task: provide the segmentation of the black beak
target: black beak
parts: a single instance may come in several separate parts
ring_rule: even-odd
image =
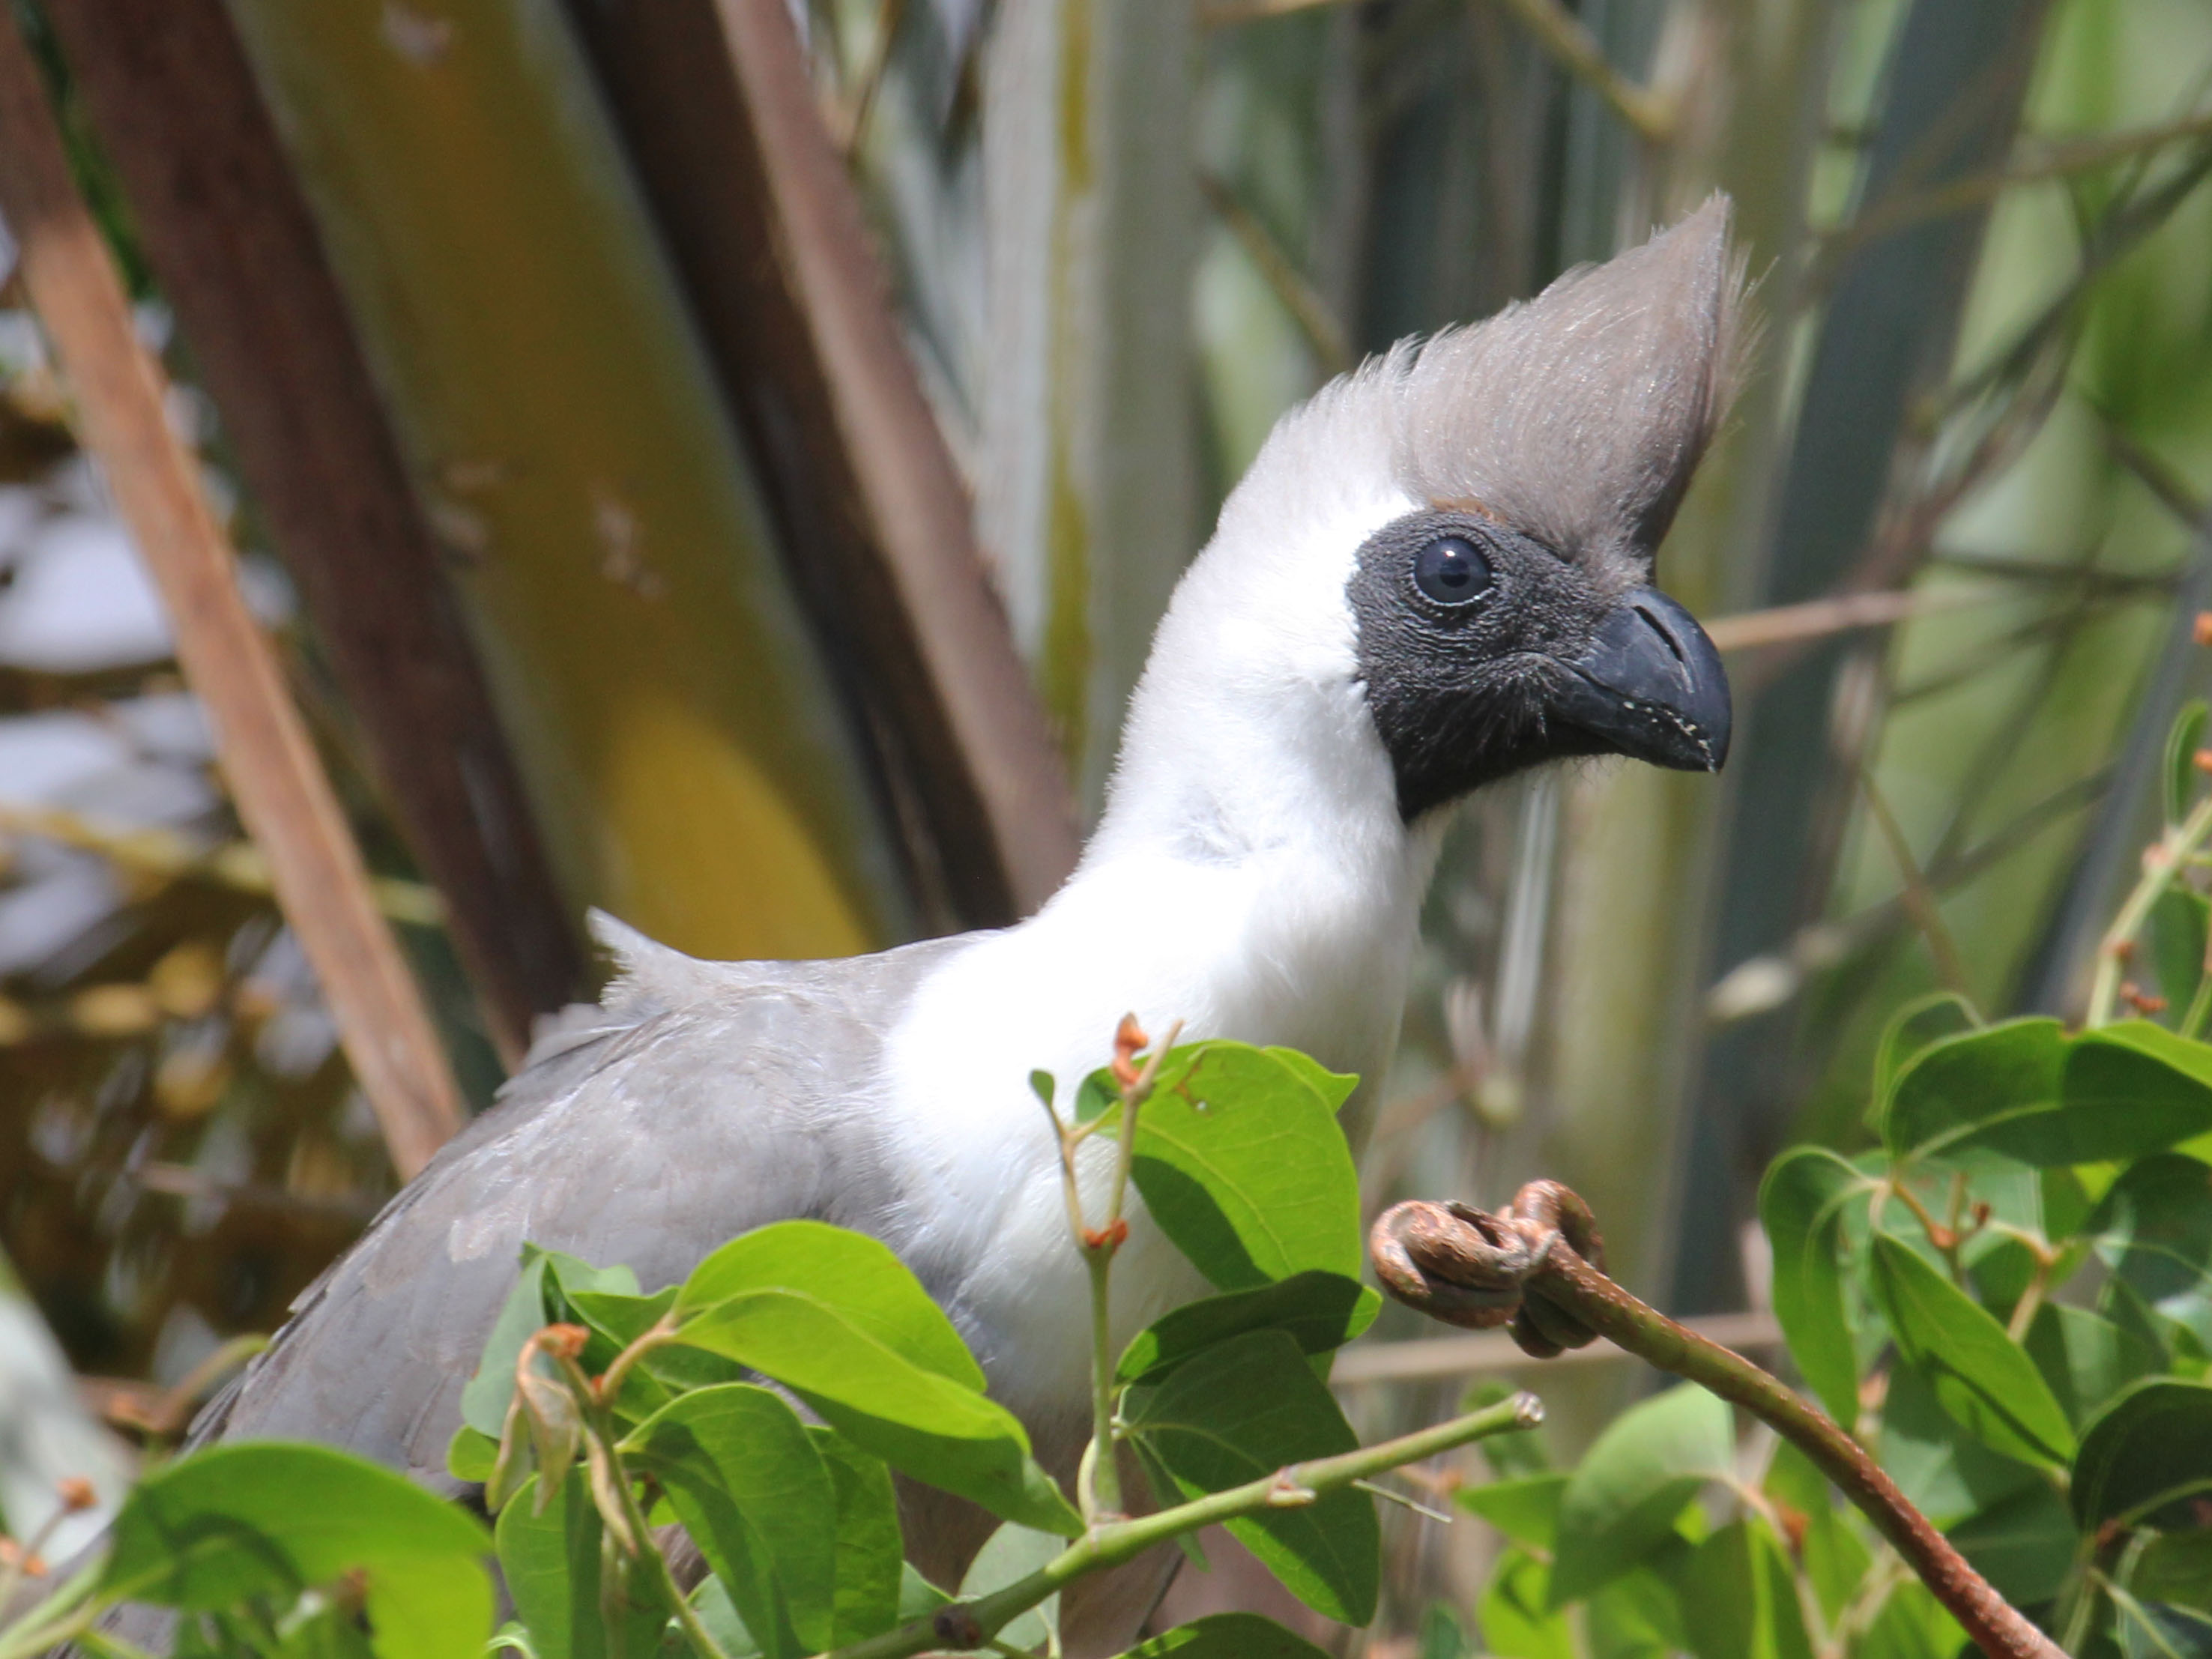
[[[1549,704],[1554,716],[1599,740],[1606,750],[1674,769],[1717,771],[1729,753],[1731,724],[1730,693],[1718,653],[1707,635],[1681,605],[1654,589],[1642,588],[1625,596],[1581,657],[1560,665],[1566,671]]]

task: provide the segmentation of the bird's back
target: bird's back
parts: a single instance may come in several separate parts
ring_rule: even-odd
[[[442,1486],[445,1445],[459,1422],[459,1395],[516,1274],[525,1242],[634,1269],[647,1291],[679,1279],[707,1253],[738,1232],[781,1218],[812,1217],[883,1235],[902,1205],[898,1178],[881,1152],[879,1056],[884,1036],[924,976],[969,941],[942,939],[852,960],[793,963],[708,963],[685,957],[601,917],[594,927],[624,969],[601,1005],[573,1007],[549,1024],[501,1096],[380,1213],[361,1241],[303,1295],[273,1344],[196,1422],[191,1438],[301,1437],[339,1446]]]

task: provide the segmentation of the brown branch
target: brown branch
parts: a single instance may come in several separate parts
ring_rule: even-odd
[[[1821,1411],[1763,1370],[1656,1311],[1620,1288],[1602,1272],[1602,1243],[1587,1206],[1560,1183],[1541,1180],[1522,1188],[1505,1212],[1494,1216],[1460,1204],[1404,1203],[1384,1213],[1370,1231],[1370,1253],[1384,1287],[1395,1299],[1449,1322],[1486,1328],[1509,1324],[1523,1350],[1542,1358],[1603,1336],[1660,1369],[1686,1378],[1753,1413],[1807,1454],[1893,1545],[1990,1659],[2065,1659],[2059,1646],[2001,1596],[1906,1498],[1862,1447]]]
[[[107,249],[74,183],[60,134],[36,67],[17,25],[0,25],[0,210],[20,244],[21,278],[72,392],[85,448],[98,460],[124,519],[162,595],[187,678],[209,709],[227,779],[246,828],[267,854],[276,895],[315,971],[351,1062],[403,1178],[415,1174],[462,1121],[460,1098],[421,995],[374,900],[358,848],[283,678],[278,660],[238,590],[234,558],[204,499],[196,462],[167,425],[161,372],[137,338],[130,305]]]
[[[480,1002],[486,1031],[508,1066],[520,1060],[534,1016],[556,1010],[582,988],[586,971],[567,904],[556,888],[428,507],[416,492],[310,210],[222,0],[52,0],[46,7],[93,125],[126,191],[134,227],[212,398],[251,497],[290,574],[377,782],[416,864],[445,898],[450,936]]]
[[[1325,374],[1334,376],[1352,367],[1352,354],[1345,330],[1328,302],[1304,276],[1260,219],[1240,202],[1226,182],[1202,167],[1197,175],[1200,189],[1212,210],[1244,250],[1262,278],[1312,344]]]
[[[1980,588],[1893,590],[1850,593],[1716,618],[1704,626],[1717,650],[1731,653],[1825,637],[1841,633],[1888,626],[1916,617],[1978,606],[2007,596],[2005,589],[1992,586]]]

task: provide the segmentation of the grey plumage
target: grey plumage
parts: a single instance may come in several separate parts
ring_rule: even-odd
[[[817,963],[707,963],[683,957],[601,915],[593,930],[623,969],[599,1006],[574,1008],[547,1029],[501,1096],[379,1215],[359,1243],[302,1295],[281,1336],[195,1424],[191,1438],[306,1437],[337,1444],[446,1489],[445,1446],[459,1423],[459,1395],[528,1242],[634,1269],[647,1291],[677,1281],[720,1242],[769,1220],[809,1216],[884,1236],[900,1210],[900,1181],[869,1128],[870,1085],[884,1032],[921,975],[969,945],[967,937],[929,942],[874,956]]]

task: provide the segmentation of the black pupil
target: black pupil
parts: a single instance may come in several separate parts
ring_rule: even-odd
[[[1429,599],[1446,605],[1468,603],[1489,589],[1492,574],[1486,558],[1469,539],[1457,535],[1435,538],[1422,547],[1414,563],[1415,583]]]

